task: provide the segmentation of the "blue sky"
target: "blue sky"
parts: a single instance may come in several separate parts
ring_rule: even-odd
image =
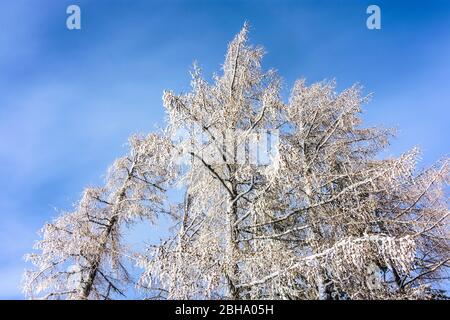
[[[22,298],[18,285],[25,265],[21,257],[31,249],[38,229],[61,210],[70,209],[85,186],[101,184],[104,172],[112,160],[126,152],[124,144],[131,133],[152,131],[163,125],[164,117],[161,98],[163,89],[171,89],[177,92],[189,90],[189,68],[194,60],[198,61],[207,75],[219,70],[228,43],[247,19],[251,26],[250,42],[263,45],[267,52],[263,66],[277,69],[284,79],[287,90],[297,78],[305,77],[309,83],[327,78],[336,78],[340,90],[356,82],[363,84],[366,93],[374,92],[373,101],[365,107],[364,119],[368,125],[380,124],[398,127],[399,133],[386,155],[396,155],[418,144],[423,151],[422,165],[427,165],[449,152],[450,100],[450,1],[173,1],[101,0],[91,1],[1,0],[0,8],[0,298]],[[70,31],[66,27],[66,9],[71,3],[81,6],[82,29]],[[381,7],[382,30],[366,29],[366,7],[374,3]]]

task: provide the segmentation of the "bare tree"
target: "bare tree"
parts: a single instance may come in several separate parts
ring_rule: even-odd
[[[65,213],[51,223],[45,225],[42,230],[42,240],[36,243],[35,249],[41,250],[41,254],[31,254],[26,257],[36,266],[36,270],[27,272],[24,281],[24,291],[33,298],[35,294],[44,293],[44,298],[101,299],[109,299],[116,294],[124,296],[124,285],[129,284],[131,280],[122,260],[131,254],[122,243],[122,227],[142,218],[153,220],[158,213],[166,211],[163,206],[167,184],[175,175],[175,168],[170,166],[170,152],[171,144],[169,140],[151,133],[148,137],[134,136],[130,138],[131,151],[129,155],[116,161],[109,170],[106,187],[100,188],[86,188],[74,212]]]
[[[303,79],[295,83],[288,102],[284,102],[281,95],[282,82],[274,70],[264,72],[261,67],[263,49],[247,44],[247,25],[228,46],[222,75],[214,77],[212,83],[205,81],[197,65],[192,69],[192,91],[186,94],[164,93],[163,100],[168,115],[167,138],[152,136],[143,142],[147,147],[132,152],[132,156],[118,161],[106,189],[88,189],[76,212],[65,215],[44,228],[44,236],[37,246],[43,252],[30,258],[39,270],[29,273],[25,288],[30,292],[46,291],[51,298],[60,295],[71,298],[108,298],[110,290],[123,293],[119,285],[129,283],[126,270],[119,262],[124,253],[120,239],[120,226],[137,218],[153,218],[157,212],[165,213],[164,189],[182,184],[185,190],[184,203],[174,205],[172,235],[159,244],[149,247],[145,254],[132,255],[143,270],[138,286],[145,289],[149,298],[191,299],[426,299],[439,297],[439,284],[448,277],[449,248],[447,186],[449,179],[449,162],[446,157],[430,168],[420,171],[415,168],[419,150],[414,149],[397,158],[379,159],[377,154],[386,147],[393,133],[390,129],[361,127],[361,106],[368,101],[357,85],[337,94],[334,82],[322,82],[307,86]],[[80,286],[67,292],[68,272],[60,270],[69,261],[75,261],[80,267]],[[277,143],[270,148],[254,150],[252,141],[264,144],[266,138]],[[189,156],[180,164],[180,151]]]

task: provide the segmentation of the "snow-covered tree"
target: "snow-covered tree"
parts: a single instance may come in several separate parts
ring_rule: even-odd
[[[28,256],[37,268],[27,274],[24,288],[31,297],[44,292],[48,298],[107,298],[132,284],[122,259],[133,258],[143,271],[137,286],[144,289],[149,298],[187,299],[370,299],[437,298],[439,284],[448,278],[449,247],[448,204],[449,161],[446,157],[430,168],[420,171],[415,168],[419,150],[413,149],[397,158],[379,159],[378,153],[387,146],[394,131],[377,127],[369,128],[361,126],[361,107],[368,99],[362,96],[358,85],[336,94],[334,82],[322,82],[308,86],[303,79],[295,83],[287,103],[281,96],[282,81],[274,70],[264,72],[261,67],[263,49],[247,44],[248,29],[246,24],[228,47],[222,74],[207,82],[196,65],[192,71],[192,91],[186,94],[164,93],[163,100],[169,120],[164,135],[131,139],[131,155],[115,162],[104,188],[87,189],[76,210],[61,217],[44,227],[42,240],[35,247],[42,252]],[[141,254],[128,252],[121,238],[121,226],[142,218],[157,221],[157,214],[164,214],[173,219],[172,235]],[[184,202],[172,204],[164,196],[167,188],[184,187]],[[255,141],[257,145],[271,146],[266,148],[254,148]]]
[[[132,136],[129,143],[131,148],[130,154],[115,161],[108,173],[106,186],[99,188],[87,188],[73,212],[65,213],[52,222],[45,225],[41,231],[42,239],[34,246],[42,253],[26,255],[26,258],[36,266],[35,270],[26,272],[24,282],[24,290],[31,297],[43,293],[45,298],[100,299],[108,299],[117,294],[124,296],[124,290],[131,280],[122,260],[132,254],[122,242],[122,230],[124,226],[140,219],[155,219],[158,214],[166,211],[164,204],[167,185],[176,176],[176,168],[171,165],[171,141],[154,133],[146,137]]]

